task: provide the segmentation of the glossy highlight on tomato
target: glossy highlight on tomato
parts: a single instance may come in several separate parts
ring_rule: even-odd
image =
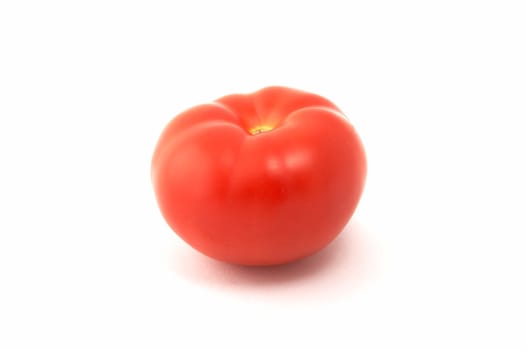
[[[366,174],[366,158],[362,143],[356,131],[343,114],[332,102],[318,95],[291,88],[273,86],[262,89],[250,94],[234,94],[225,96],[213,102],[196,106],[181,113],[168,123],[158,140],[152,160],[151,173],[155,195],[162,214],[169,226],[186,242],[200,252],[218,260],[243,265],[275,265],[289,262],[311,255],[328,245],[342,230],[353,214],[363,191]]]

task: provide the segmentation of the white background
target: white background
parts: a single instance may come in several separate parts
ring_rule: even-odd
[[[0,349],[306,349],[526,349],[526,155],[526,13],[523,1],[326,1],[295,1],[236,2],[228,1],[1,1],[0,12]],[[345,232],[322,253],[293,265],[267,269],[250,269],[223,265],[195,253],[170,231],[157,210],[149,178],[150,158],[159,132],[172,117],[188,107],[234,92],[249,92],[278,83],[325,95],[346,112],[363,138],[369,161],[369,176],[362,202]]]

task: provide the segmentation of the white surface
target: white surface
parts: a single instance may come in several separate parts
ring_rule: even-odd
[[[260,349],[479,349],[526,349],[525,135],[523,126],[526,116],[526,12],[522,1],[459,1],[271,2],[142,2],[2,1],[0,9],[0,349],[8,349]],[[164,223],[154,201],[149,178],[150,155],[161,128],[182,109],[234,92],[249,92],[272,84],[288,85],[325,95],[347,112],[364,140],[370,162],[366,192],[350,226],[333,245],[315,257],[290,266],[270,269],[247,269],[221,265],[191,251]]]

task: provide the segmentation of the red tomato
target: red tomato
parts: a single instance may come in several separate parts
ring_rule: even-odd
[[[362,144],[355,130],[336,106],[326,99],[317,95],[285,87],[268,87],[251,94],[228,95],[208,104],[199,105],[180,114],[168,124],[160,137],[153,156],[152,167],[152,180],[159,207],[169,226],[192,247],[213,258],[227,262],[245,265],[271,265],[289,262],[317,252],[333,240],[341,231],[352,216],[363,190],[366,172],[366,159]]]

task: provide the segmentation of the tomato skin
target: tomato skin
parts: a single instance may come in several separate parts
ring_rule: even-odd
[[[191,246],[210,257],[227,262],[244,265],[272,265],[286,263],[313,254],[327,245],[340,233],[354,212],[363,190],[366,174],[366,159],[362,144],[355,130],[335,105],[323,97],[298,90],[282,87],[268,87],[251,94],[228,95],[208,104],[197,106],[182,113],[171,121],[160,136],[152,161],[152,182],[160,210],[170,227]]]

